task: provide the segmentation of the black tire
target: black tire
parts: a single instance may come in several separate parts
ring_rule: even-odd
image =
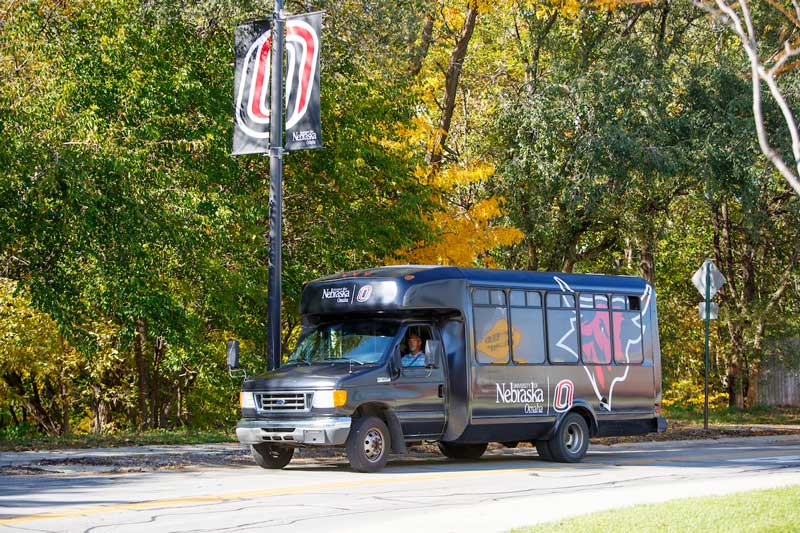
[[[390,433],[385,423],[379,418],[371,416],[354,419],[351,429],[346,442],[346,454],[352,468],[356,471],[370,473],[380,471],[386,464],[391,447],[391,440]]]
[[[456,459],[477,460],[482,456],[488,447],[488,443],[470,444],[459,444],[442,442],[438,442],[438,446],[442,454],[451,459]]]
[[[257,464],[263,468],[268,469],[281,469],[288,465],[293,456],[294,448],[282,446],[277,446],[266,443],[260,443],[251,445],[252,456]]]
[[[564,418],[554,436],[549,442],[549,448],[553,458],[555,461],[567,463],[575,463],[581,461],[585,455],[589,444],[589,431],[588,426],[584,418],[580,415],[576,413],[570,413]]]
[[[535,446],[538,454],[543,460],[548,461],[554,461],[549,447],[549,440],[540,440],[535,442]]]

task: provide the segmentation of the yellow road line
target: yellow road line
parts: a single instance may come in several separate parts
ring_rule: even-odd
[[[785,450],[778,453],[769,453],[765,450],[758,452],[728,453],[713,453],[691,456],[682,456],[645,459],[629,459],[579,463],[560,466],[544,466],[456,472],[440,472],[425,474],[415,474],[398,477],[358,480],[291,487],[233,492],[219,495],[197,496],[159,499],[140,502],[93,506],[0,519],[0,525],[12,525],[44,520],[85,516],[114,512],[178,506],[199,503],[221,503],[229,501],[314,492],[314,491],[372,486],[414,481],[450,479],[484,475],[498,475],[512,473],[524,473],[536,471],[559,470],[566,468],[589,468],[601,466],[620,466],[675,462],[767,456],[796,455],[798,451]]]

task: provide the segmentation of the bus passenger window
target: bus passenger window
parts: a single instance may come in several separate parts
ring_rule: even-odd
[[[541,307],[542,305],[541,299],[541,295],[537,292],[527,292],[527,307]]]
[[[472,300],[474,305],[489,305],[489,291],[484,289],[475,289],[472,294]]]
[[[547,326],[549,359],[551,363],[577,363],[579,358],[578,353],[577,317],[574,296],[565,294],[553,293],[548,293],[546,298],[547,304]]]
[[[526,307],[525,291],[510,291],[510,305],[513,307]]]
[[[614,359],[617,364],[641,364],[643,360],[643,351],[642,318],[639,310],[621,310],[617,305],[617,300],[630,304],[630,300],[635,299],[635,305],[639,306],[639,297],[612,296],[612,315],[614,330],[613,340],[614,354]]]
[[[544,325],[542,308],[511,308],[513,358],[516,363],[525,364],[541,364],[545,362]]]
[[[491,305],[504,306],[506,305],[505,297],[505,293],[501,290],[491,290],[490,293],[491,301]]]
[[[581,296],[580,324],[581,332],[581,350],[582,362],[590,364],[610,364],[612,356],[611,335],[611,317],[605,301],[599,296],[594,298],[591,294]],[[591,303],[591,308],[584,308],[584,300]],[[598,303],[605,307],[597,309],[593,308]]]
[[[476,351],[476,360],[482,364],[507,364],[510,358],[507,309],[505,291],[497,289],[474,289],[472,293],[475,341]]]
[[[558,307],[575,308],[574,295],[555,293],[547,293],[547,307],[550,308],[560,308]]]
[[[505,307],[493,306],[475,306],[473,309],[475,328],[476,358],[479,364],[507,364],[509,360],[509,345],[507,315]]]

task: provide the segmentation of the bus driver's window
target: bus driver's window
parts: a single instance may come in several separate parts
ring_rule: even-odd
[[[430,333],[427,328],[419,327],[410,328],[406,334],[403,345],[405,349],[402,353],[402,367],[425,367],[425,362],[424,343],[431,338]]]

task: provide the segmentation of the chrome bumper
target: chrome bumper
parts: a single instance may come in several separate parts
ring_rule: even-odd
[[[321,417],[310,419],[241,419],[237,425],[236,432],[238,440],[243,444],[255,444],[264,442],[290,444],[317,445],[343,445],[349,433],[352,419],[348,417]]]

